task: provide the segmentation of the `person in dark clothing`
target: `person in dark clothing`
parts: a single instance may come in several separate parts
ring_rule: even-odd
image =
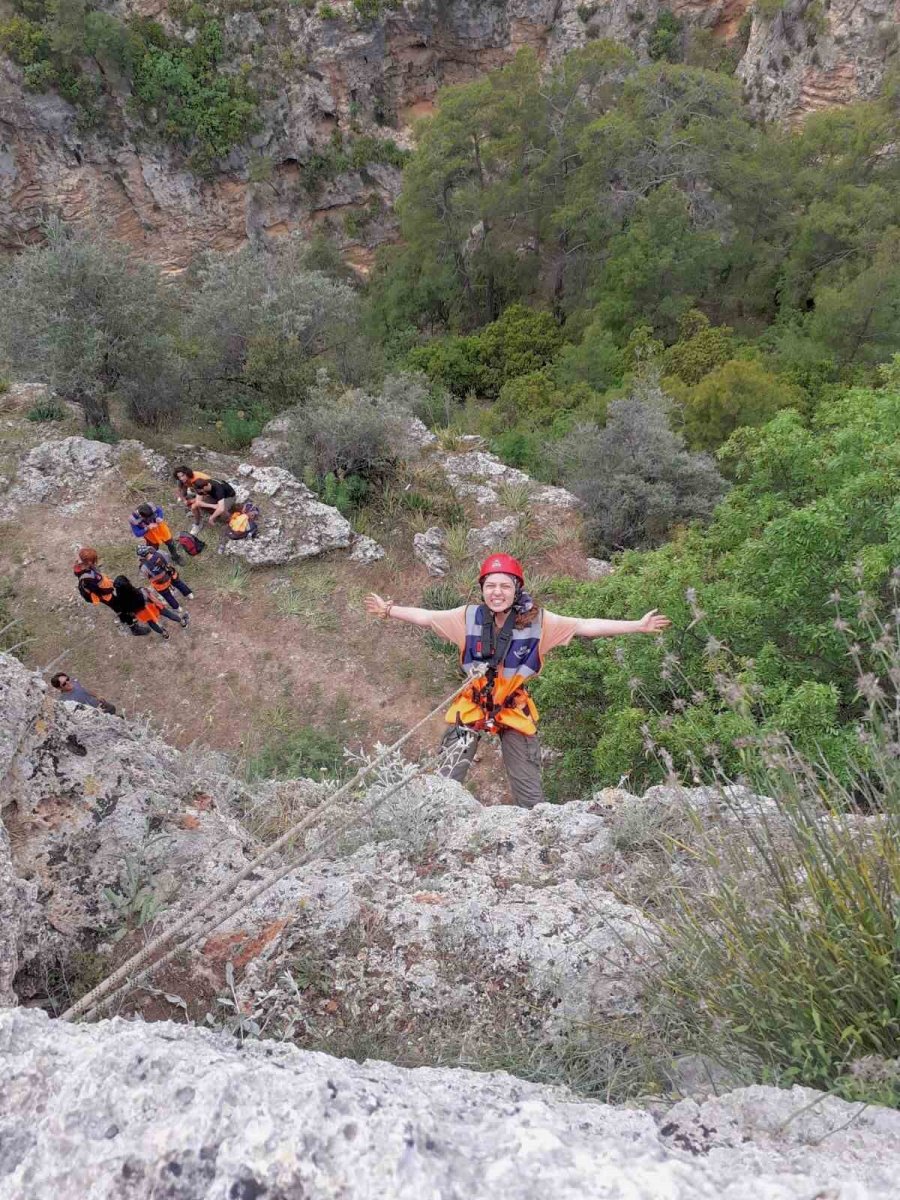
[[[119,616],[120,621],[131,629],[132,634],[141,635],[151,629],[168,641],[169,635],[159,623],[159,616],[186,626],[189,618],[187,612],[175,612],[168,608],[157,593],[147,588],[137,588],[123,575],[118,575],[114,582],[115,592],[112,606]]]
[[[175,592],[179,592],[185,599],[193,599],[194,595],[191,589],[180,577],[165,551],[160,548],[155,550],[151,546],[143,545],[137,548],[137,555],[141,562],[140,573],[168,605],[171,609],[178,611],[181,606]]]
[[[106,701],[95,696],[84,688],[77,679],[73,678],[64,672],[59,672],[52,676],[50,681],[53,687],[59,690],[63,701],[71,703],[79,703],[100,709],[105,712],[112,714],[116,712],[115,706]]]
[[[228,482],[211,479],[201,479],[196,482],[197,501],[195,508],[199,519],[205,515],[209,525],[213,524],[222,516],[227,526],[227,520],[237,503],[236,494],[233,487]],[[192,529],[192,533],[199,533],[199,527]]]

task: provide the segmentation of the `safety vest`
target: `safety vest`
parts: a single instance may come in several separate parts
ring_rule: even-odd
[[[250,518],[247,514],[242,511],[235,511],[229,519],[229,527],[236,535],[244,535],[248,532],[251,523]]]
[[[78,579],[78,590],[84,599],[93,604],[108,604],[113,596],[114,586],[112,581],[96,569],[77,562],[73,569]]]
[[[525,689],[525,684],[541,670],[540,642],[542,627],[542,611],[538,610],[530,624],[522,629],[514,629],[502,662],[486,676],[474,679],[451,706],[446,715],[447,722],[490,731],[496,726],[515,729],[526,735],[535,735],[538,717],[537,708]],[[485,637],[486,624],[493,621],[493,615],[486,605],[469,605],[465,612],[465,641],[460,658],[463,669],[489,661],[489,637]]]
[[[158,591],[166,591],[173,581],[178,578],[178,572],[166,560],[161,554],[155,553],[148,556],[144,561],[141,573],[150,581],[152,587]]]

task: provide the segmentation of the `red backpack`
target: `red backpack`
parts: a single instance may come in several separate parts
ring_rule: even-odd
[[[207,544],[194,535],[187,532],[179,532],[177,539],[179,544],[189,556],[196,556],[200,554]]]

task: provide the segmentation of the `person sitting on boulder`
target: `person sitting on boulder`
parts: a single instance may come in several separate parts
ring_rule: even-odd
[[[196,485],[198,481],[209,479],[209,475],[203,472],[195,471],[187,465],[177,465],[173,472],[177,487],[176,499],[180,501],[192,513],[196,513],[197,494]]]
[[[448,710],[446,720],[452,726],[444,736],[442,747],[457,760],[440,772],[463,782],[475,756],[480,735],[496,733],[515,805],[530,808],[544,801],[541,777],[541,752],[537,734],[538,713],[525,685],[540,672],[545,656],[556,647],[567,645],[573,637],[594,638],[636,633],[658,634],[670,626],[670,620],[653,609],[635,621],[568,617],[538,608],[524,590],[524,573],[520,562],[506,554],[493,554],[483,561],[479,574],[482,602],[442,611],[400,606],[373,593],[365,597],[365,611],[383,619],[394,618],[429,630],[459,647],[463,669],[470,673],[482,668]]]
[[[191,532],[195,534],[200,532],[200,525],[204,516],[210,525],[214,524],[220,517],[225,518],[225,524],[237,505],[236,493],[233,487],[225,481],[206,478],[198,480],[196,485],[197,499],[194,511],[198,519],[196,527],[192,527]]]
[[[235,506],[229,518],[226,536],[229,540],[235,540],[254,539],[258,536],[260,512],[258,506],[248,500]]]
[[[166,552],[160,548],[154,549],[146,544],[137,547],[137,554],[140,561],[140,574],[147,579],[150,585],[166,602],[171,609],[177,611],[181,608],[175,590],[187,599],[193,599],[194,595],[190,587],[182,581],[177,570],[173,565]]]
[[[79,593],[86,602],[97,605],[111,605],[114,589],[113,581],[100,570],[97,550],[90,547],[81,547],[78,552],[78,557],[72,569],[77,579],[77,586]]]
[[[144,539],[148,545],[155,549],[161,546],[166,547],[175,563],[182,563],[182,559],[170,528],[164,518],[163,510],[160,506],[143,503],[130,515],[131,530],[135,537]]]
[[[133,634],[138,635],[152,630],[168,641],[169,635],[159,623],[160,615],[185,627],[188,623],[189,617],[187,612],[176,612],[168,608],[156,592],[152,592],[149,588],[135,587],[125,575],[118,575],[114,581],[115,591],[114,605],[122,623],[128,626]]]
[[[105,712],[112,714],[116,712],[115,706],[106,701],[95,696],[84,688],[77,679],[74,679],[65,672],[59,672],[51,676],[50,684],[61,692],[61,699],[66,702],[83,704],[100,709]]]

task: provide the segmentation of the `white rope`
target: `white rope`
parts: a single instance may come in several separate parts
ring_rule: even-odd
[[[99,984],[63,1013],[60,1020],[72,1021],[87,1013],[97,1011],[131,979],[142,979],[194,940],[192,928],[197,919],[230,894],[234,888],[280,850],[315,823],[381,763],[408,741],[410,737],[470,685],[474,672],[424,717],[370,763],[365,765],[345,784],[334,793],[319,807],[299,820],[243,868],[225,881],[166,931],[152,940]],[[297,866],[298,862],[291,862],[272,874],[247,896],[216,920],[212,928],[231,916]],[[375,801],[372,811],[409,780],[405,780]],[[179,945],[171,947],[165,957],[151,964],[151,960],[177,938]]]

